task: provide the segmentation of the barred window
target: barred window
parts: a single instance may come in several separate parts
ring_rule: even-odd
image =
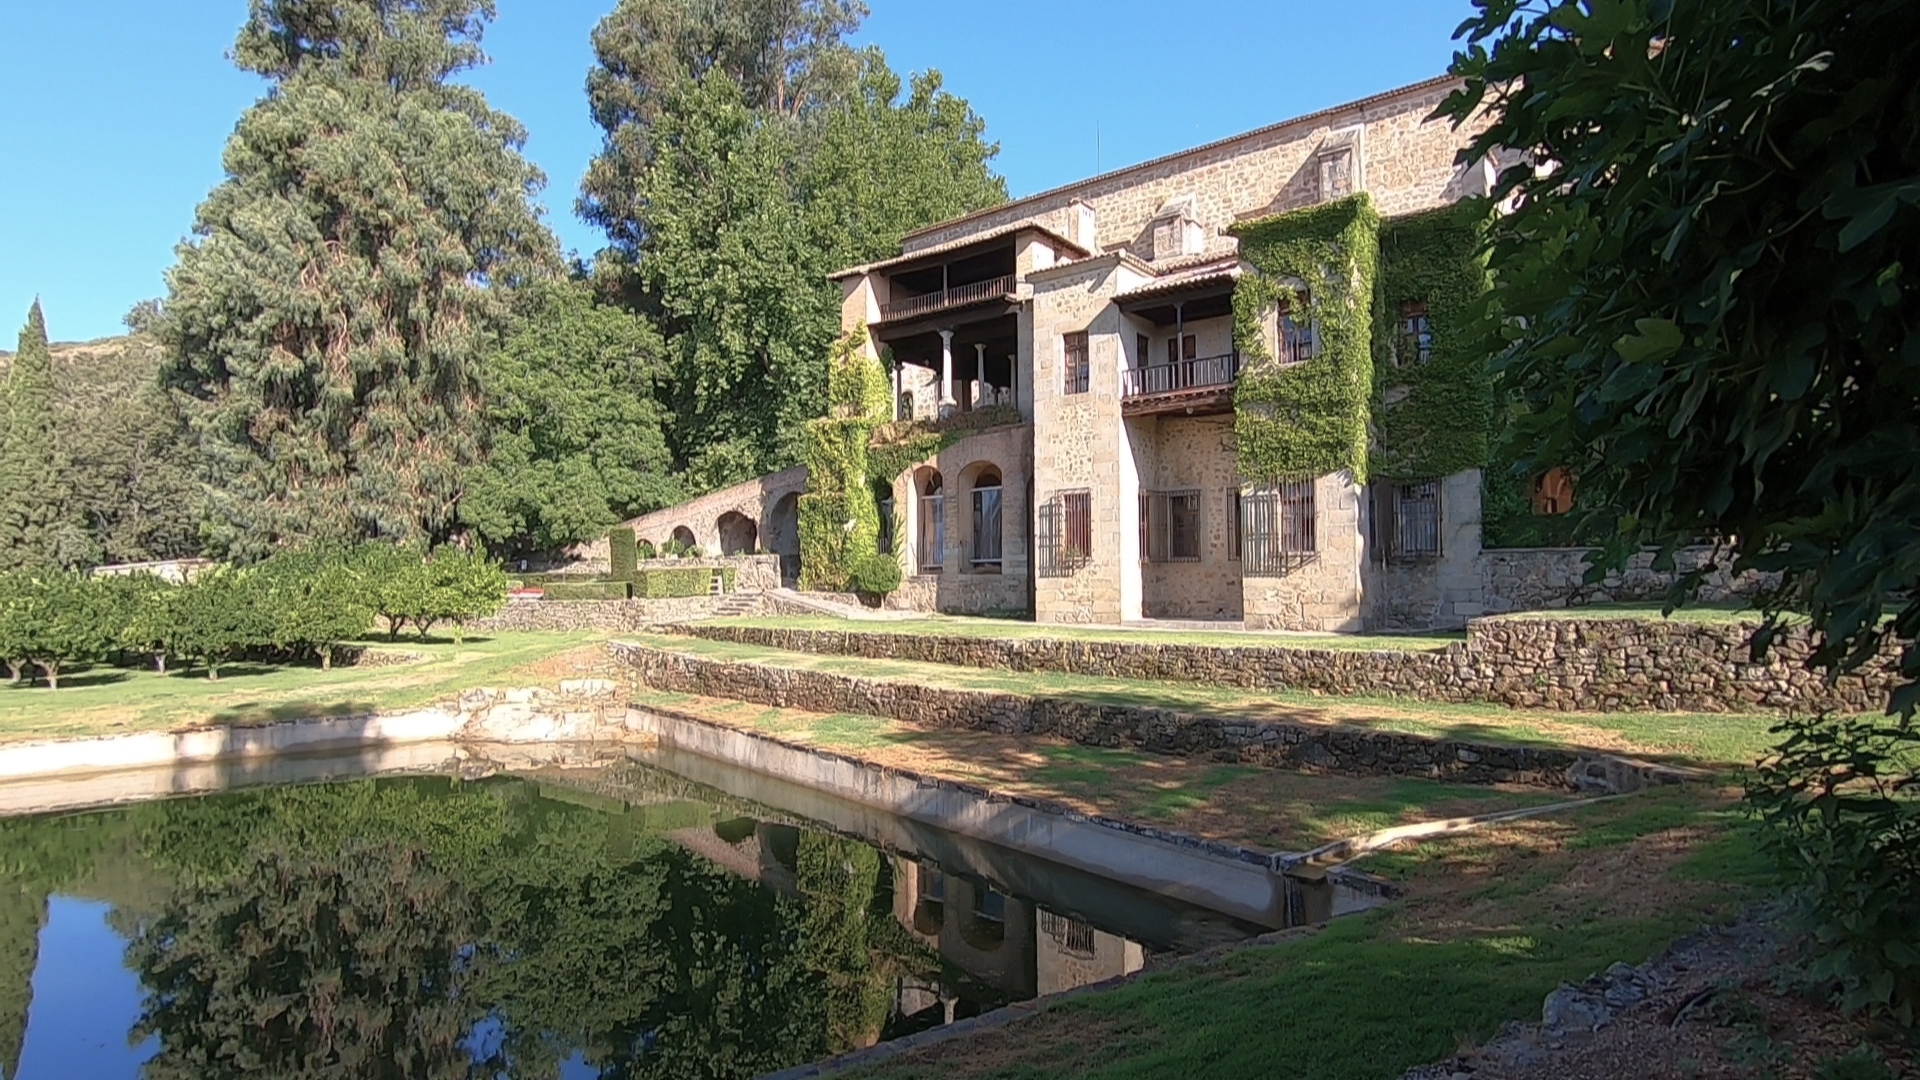
[[[1239,501],[1240,557],[1246,574],[1267,575],[1283,573],[1312,558],[1317,553],[1317,537],[1314,480],[1283,483],[1242,494]]]
[[[1063,393],[1068,394],[1087,393],[1090,383],[1090,366],[1089,341],[1087,331],[1066,334],[1063,338],[1063,360],[1064,382]]]
[[[1392,513],[1388,534],[1391,538],[1391,554],[1398,557],[1417,558],[1436,556],[1441,553],[1440,485],[1437,480],[1392,485],[1391,497]]]
[[[1042,908],[1039,912],[1039,928],[1041,932],[1051,938],[1062,951],[1088,958],[1095,955],[1095,939],[1093,926],[1071,916],[1061,915]]]
[[[1432,353],[1433,335],[1425,301],[1410,301],[1400,305],[1399,338],[1394,356],[1396,366],[1423,365],[1429,362]]]
[[[945,497],[940,476],[936,471],[919,480],[918,510],[919,514],[917,565],[919,573],[930,574],[942,572],[945,544]]]
[[[1140,496],[1141,559],[1150,562],[1190,562],[1200,560],[1201,508],[1200,492],[1190,491],[1146,492]]]
[[[1069,577],[1090,561],[1092,549],[1091,499],[1088,491],[1070,491],[1055,494],[1035,509],[1034,551],[1037,577]]]

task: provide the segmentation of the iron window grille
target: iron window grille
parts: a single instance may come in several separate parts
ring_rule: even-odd
[[[1279,484],[1240,494],[1238,501],[1238,530],[1243,574],[1257,576],[1283,575],[1317,556],[1317,537],[1314,480],[1304,480]]]
[[[1092,551],[1091,499],[1088,491],[1069,491],[1056,494],[1035,508],[1035,574],[1040,577],[1069,577],[1090,562]]]
[[[1095,932],[1093,926],[1078,919],[1041,909],[1039,913],[1039,929],[1052,939],[1062,951],[1085,958],[1092,958],[1095,954]]]
[[[919,572],[923,574],[934,574],[942,572],[945,546],[945,495],[940,493],[922,496],[919,501],[920,517],[918,564]]]
[[[1143,492],[1140,498],[1141,559],[1147,562],[1196,562],[1200,560],[1201,500],[1199,491]]]
[[[1393,485],[1392,492],[1391,554],[1397,558],[1420,559],[1436,557],[1442,553],[1440,485],[1437,479]]]
[[[1090,364],[1089,341],[1087,331],[1066,334],[1063,338],[1063,359],[1064,381],[1063,392],[1070,395],[1088,392],[1090,384]]]

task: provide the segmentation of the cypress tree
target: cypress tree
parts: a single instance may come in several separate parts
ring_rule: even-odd
[[[74,517],[54,416],[55,391],[51,356],[41,307],[37,299],[31,307],[6,379],[4,435],[0,435],[0,545],[12,567],[39,570],[76,566],[87,559],[85,534]]]
[[[545,181],[520,153],[525,131],[472,88],[448,80],[485,61],[479,44],[493,0],[255,0],[232,54],[238,66],[268,79],[269,93],[243,115],[223,155],[227,177],[197,210],[193,239],[180,247],[158,333],[169,354],[167,380],[188,397],[189,416],[211,470],[209,539],[216,549],[245,558],[288,544],[380,537],[434,540],[453,530],[466,472],[481,456],[478,361],[507,315],[511,289],[558,264],[557,248],[530,199]]]

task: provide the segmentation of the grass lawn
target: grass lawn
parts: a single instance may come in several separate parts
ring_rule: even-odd
[[[1638,964],[1684,932],[1725,918],[1764,893],[1765,871],[1726,794],[1704,787],[1672,789],[1375,857],[1367,865],[1407,884],[1410,899],[1278,944],[1235,950],[1209,960],[1147,975],[1110,992],[1072,998],[1003,1028],[933,1046],[898,1060],[847,1075],[869,1080],[1053,1080],[1187,1080],[1194,1077],[1302,1076],[1325,1080],[1378,1080],[1453,1054],[1464,1040],[1485,1040],[1509,1019],[1537,1019],[1543,997],[1563,981],[1577,981],[1620,960]]]
[[[1775,719],[1767,716],[1675,713],[1567,713],[1519,710],[1490,705],[1428,703],[1396,698],[1335,697],[1285,690],[1251,690],[1180,683],[1097,678],[1050,673],[1018,673],[913,662],[811,655],[683,637],[628,635],[624,638],[658,648],[722,660],[817,670],[844,675],[984,691],[1041,695],[1096,703],[1156,706],[1221,717],[1356,726],[1441,737],[1540,745],[1572,745],[1704,767],[1745,767],[1761,757],[1774,740],[1767,734]]]
[[[224,665],[219,682],[208,682],[200,670],[167,674],[102,666],[64,676],[57,692],[40,685],[0,688],[0,741],[75,737],[348,714],[421,706],[471,687],[543,680],[548,668],[564,654],[585,648],[598,654],[606,634],[520,632],[470,638],[463,646],[438,638],[423,643],[404,636],[398,643],[371,642],[375,648],[423,654],[425,660],[388,667],[340,667],[324,672],[315,667],[275,667],[241,664]]]
[[[1665,615],[1659,602],[1639,602],[1599,603],[1565,608],[1525,612],[1500,617],[1520,619],[1640,619],[1652,621],[1717,624],[1759,623],[1762,617],[1743,600],[1691,604]]]
[[[1464,633],[1433,633],[1417,635],[1355,635],[1282,632],[1152,630],[1105,627],[1085,627],[977,617],[941,616],[896,620],[853,620],[825,614],[816,616],[755,617],[706,620],[702,625],[725,625],[842,632],[958,636],[1003,639],[1042,638],[1073,640],[1195,645],[1228,648],[1317,648],[1362,651],[1429,651],[1464,639]]]
[[[1054,799],[1087,813],[1109,815],[1263,850],[1305,850],[1325,842],[1411,822],[1458,817],[1568,800],[1568,794],[1521,788],[1439,783],[1420,779],[1313,775],[1236,763],[1186,759],[985,732],[922,728],[880,717],[846,714],[829,715],[642,689],[633,692],[633,704],[669,709],[716,723],[844,753],[878,764],[972,782],[1005,792]]]

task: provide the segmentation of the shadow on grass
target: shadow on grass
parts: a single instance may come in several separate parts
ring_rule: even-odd
[[[331,701],[308,700],[269,704],[258,702],[242,702],[209,716],[206,723],[215,726],[245,726],[297,720],[369,715],[379,710],[378,706],[372,701],[341,700]]]
[[[409,646],[427,646],[432,645],[465,646],[486,645],[494,640],[490,635],[470,634],[459,640],[449,634],[431,634],[425,637],[409,632],[405,632],[393,640],[382,634],[362,642],[353,643],[354,647],[366,649],[404,649]]]

